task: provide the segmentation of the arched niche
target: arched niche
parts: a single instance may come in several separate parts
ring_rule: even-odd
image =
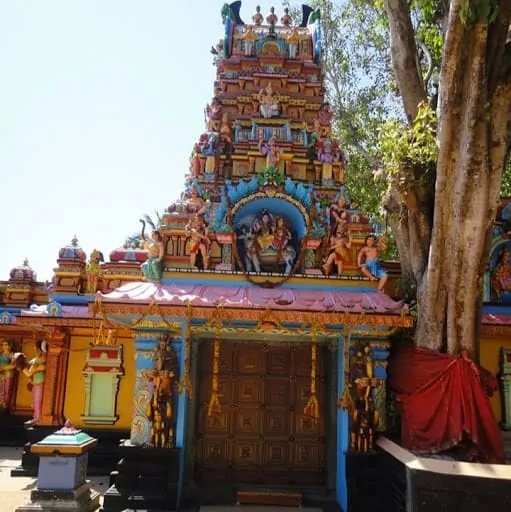
[[[484,291],[484,298],[485,302],[511,304],[511,236],[507,234],[503,234],[493,239],[488,265],[488,269],[485,274]]]
[[[246,262],[246,257],[249,245],[247,233],[254,234],[258,244],[258,258],[261,265],[261,271],[278,272],[289,272],[291,263],[286,267],[284,259],[279,256],[279,243],[277,239],[279,231],[277,227],[278,219],[282,217],[292,238],[285,245],[295,250],[291,258],[294,263],[299,256],[301,248],[301,242],[307,233],[309,222],[309,214],[301,203],[290,196],[281,194],[270,197],[264,193],[256,193],[241,200],[232,208],[233,222],[238,240],[238,252],[244,262],[246,270],[260,271]],[[274,242],[267,245],[260,244],[263,239],[268,243],[268,237],[260,238],[265,230],[261,228],[262,224],[263,214],[269,214],[272,230]]]

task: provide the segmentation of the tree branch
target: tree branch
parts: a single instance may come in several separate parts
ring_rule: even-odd
[[[417,67],[417,51],[414,31],[411,20],[410,10],[407,0],[385,0],[384,3],[390,26],[390,45],[392,62],[396,79],[403,101],[405,111],[409,121],[416,118],[419,104],[427,99],[423,84],[422,76]]]

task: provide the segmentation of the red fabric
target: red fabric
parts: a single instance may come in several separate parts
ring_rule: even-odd
[[[468,437],[477,447],[486,462],[497,463],[504,463],[504,449],[502,436],[483,385],[479,369],[466,355],[452,356],[406,345],[402,347],[397,355],[390,361],[389,372],[389,384],[402,404],[402,417],[401,440],[404,448],[417,453],[429,453],[442,451],[454,447],[460,443],[464,437]]]

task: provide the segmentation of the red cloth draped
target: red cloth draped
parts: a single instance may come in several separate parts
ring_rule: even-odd
[[[442,451],[457,446],[465,436],[471,440],[487,463],[504,463],[504,447],[501,433],[491,407],[485,388],[488,387],[487,371],[483,370],[484,385],[482,381],[480,370],[474,362],[468,359],[467,355],[452,356],[418,348],[411,345],[404,345],[390,362],[389,371],[389,383],[402,405],[402,418],[401,439],[403,447],[416,453],[430,453]]]

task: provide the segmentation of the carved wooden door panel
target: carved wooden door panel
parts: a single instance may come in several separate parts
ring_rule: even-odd
[[[298,484],[319,485],[325,482],[325,425],[324,351],[318,347],[317,373],[317,395],[320,406],[320,422],[314,423],[302,414],[309,397],[311,362],[311,349],[309,344],[304,344],[273,346],[256,343],[239,344],[222,342],[219,369],[219,392],[222,409],[221,415],[208,417],[207,408],[211,395],[212,343],[204,343],[201,354],[201,375],[198,417],[196,479],[206,483],[245,483],[275,485],[287,485]]]

